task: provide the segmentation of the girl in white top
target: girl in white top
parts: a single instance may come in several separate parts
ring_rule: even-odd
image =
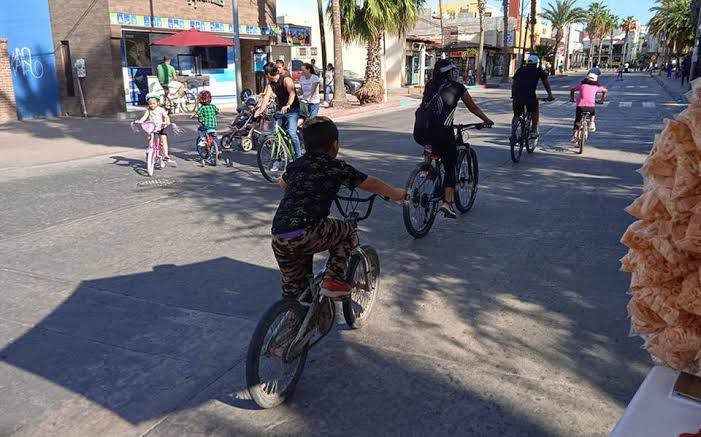
[[[320,81],[319,77],[313,74],[314,68],[311,64],[305,63],[302,69],[303,74],[300,79],[300,84],[302,89],[303,99],[307,101],[310,118],[318,116],[320,104],[320,95],[319,91]]]
[[[160,106],[160,96],[151,94],[147,96],[148,108],[138,122],[142,123],[148,120],[152,122],[157,126],[157,131],[154,133],[160,136],[161,143],[165,157],[163,158],[168,162],[172,162],[169,156],[167,135],[164,130],[167,126],[171,124],[171,121],[167,112],[164,108]],[[150,137],[146,139],[150,141]]]
[[[335,71],[333,66],[330,62],[326,68],[325,73],[324,71],[325,78],[324,101],[328,104],[331,99],[331,95],[334,91],[334,77]]]

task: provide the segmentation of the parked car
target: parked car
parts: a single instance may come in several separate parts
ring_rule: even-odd
[[[349,74],[349,72],[345,72],[344,77],[344,86],[346,94],[355,94],[362,86],[365,82],[365,80],[354,76],[353,73]]]

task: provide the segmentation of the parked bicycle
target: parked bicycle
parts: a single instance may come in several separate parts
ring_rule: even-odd
[[[292,140],[284,127],[282,121],[275,124],[275,130],[263,139],[257,153],[257,160],[258,166],[262,174],[269,182],[274,183],[278,181],[282,174],[286,171],[288,164],[296,159]],[[298,136],[303,142],[301,133],[298,127]]]
[[[404,224],[409,234],[416,238],[421,238],[427,235],[432,226],[444,195],[444,170],[439,156],[434,154],[428,145],[424,151],[424,161],[420,164],[410,173],[406,186],[409,198],[403,205]],[[456,180],[455,205],[461,213],[466,213],[473,207],[476,196],[479,176],[478,162],[476,152],[466,140],[467,131],[471,129],[483,129],[484,123],[476,123],[460,125],[452,125],[456,132],[456,141],[458,149],[458,158],[456,170]]]
[[[161,126],[149,120],[143,122],[135,121],[132,122],[132,130],[138,133],[138,126],[148,135],[149,139],[146,151],[146,164],[147,174],[151,177],[153,176],[155,168],[162,169],[166,167],[165,156],[161,142],[160,135],[157,133],[161,130]]]
[[[191,113],[196,110],[198,106],[198,102],[196,90],[194,92],[192,87],[184,91],[184,86],[180,82],[172,81],[168,88],[168,92],[163,91],[162,104],[170,116],[171,115],[178,112]]]
[[[279,405],[292,395],[303,370],[308,351],[330,332],[334,324],[336,307],[333,299],[320,295],[325,268],[309,279],[309,287],[296,299],[282,299],[271,306],[260,319],[249,344],[246,367],[247,388],[254,401],[262,408],[271,408]],[[346,281],[353,286],[351,296],[342,299],[344,319],[350,328],[360,328],[366,323],[377,298],[380,276],[380,259],[375,249],[368,245],[358,245],[350,256]],[[336,206],[346,222],[354,225],[370,216],[376,195],[365,198],[356,197],[354,191],[349,197],[339,196],[335,199]],[[367,204],[367,212],[363,215],[357,210],[360,204]]]
[[[521,115],[512,121],[512,130],[510,140],[511,159],[515,163],[519,163],[524,147],[529,154],[533,153],[539,142],[539,138],[531,138],[532,128],[532,119],[530,114],[525,108]],[[547,98],[541,98],[540,101],[546,102],[553,101]]]

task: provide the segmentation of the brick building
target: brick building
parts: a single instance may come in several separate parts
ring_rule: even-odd
[[[15,120],[17,119],[15,97],[8,48],[8,43],[6,39],[0,39],[0,123],[4,123]]]
[[[234,58],[234,48],[192,48],[151,46],[155,42],[175,32],[193,27],[227,38],[233,38],[233,8],[231,0],[48,0],[55,48],[56,66],[63,113],[80,114],[80,100],[73,65],[78,58],[85,59],[87,77],[81,83],[86,99],[87,112],[92,115],[124,111],[128,104],[141,104],[152,83],[156,65],[167,55],[173,57],[173,64],[180,74],[194,78],[196,73],[208,79],[208,88],[217,100],[233,99],[237,92],[235,88],[235,70],[239,64]],[[255,89],[254,53],[268,53],[275,33],[275,0],[239,0],[239,18],[241,41],[241,68],[243,87]]]

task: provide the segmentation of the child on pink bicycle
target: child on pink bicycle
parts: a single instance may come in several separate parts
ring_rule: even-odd
[[[155,124],[157,127],[155,134],[159,135],[163,151],[164,156],[163,158],[165,162],[175,162],[169,158],[168,136],[165,130],[171,123],[170,117],[165,109],[160,106],[160,95],[154,94],[149,94],[147,97],[148,107],[142,117],[136,122],[143,123],[148,120]],[[148,135],[146,140],[151,141],[150,135]]]

